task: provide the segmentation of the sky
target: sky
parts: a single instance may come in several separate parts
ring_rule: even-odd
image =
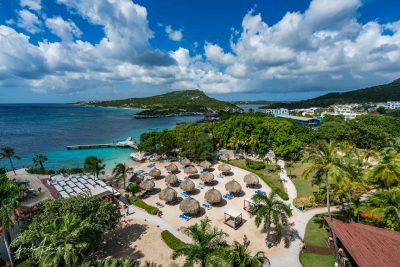
[[[148,96],[175,90],[200,89],[209,95],[224,100],[292,100],[306,99],[334,91],[346,91],[390,82],[400,77],[400,6],[398,0],[259,0],[185,0],[0,0],[0,103],[48,102],[73,102],[83,100],[98,100]]]

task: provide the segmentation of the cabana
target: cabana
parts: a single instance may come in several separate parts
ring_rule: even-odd
[[[224,213],[224,223],[229,226],[236,230],[237,229],[242,225],[243,221],[242,217],[242,213],[239,212],[233,209],[230,209],[225,212]]]
[[[188,192],[190,192],[194,190],[195,189],[195,185],[194,182],[189,179],[186,179],[180,184],[180,188],[185,191]]]
[[[244,201],[244,205],[243,209],[246,211],[250,211],[250,209],[254,206],[254,202],[250,199],[245,199]]]
[[[191,165],[192,163],[189,159],[185,158],[181,161],[181,164],[186,167],[187,166]]]
[[[211,168],[210,167],[213,165],[208,161],[203,161],[199,164],[203,169],[207,170]]]
[[[205,183],[209,183],[214,180],[214,175],[212,173],[206,172],[204,174],[203,172],[200,176],[200,179]]]
[[[149,173],[150,176],[155,177],[159,177],[161,175],[161,171],[159,169],[155,168],[153,168]]]
[[[174,201],[177,197],[177,192],[173,189],[169,187],[167,187],[160,192],[159,197],[162,201],[163,200],[168,203]]]
[[[197,172],[198,172],[196,168],[192,166],[189,166],[185,168],[184,171],[186,174],[191,175],[197,174]]]
[[[169,172],[176,172],[178,171],[178,167],[174,164],[173,163],[169,164],[167,167],[166,165],[166,170]]]
[[[140,186],[140,188],[146,191],[150,191],[151,190],[155,187],[155,183],[153,181],[149,180],[145,180],[141,182],[139,186]]]
[[[221,164],[218,166],[218,170],[219,170],[223,173],[229,173],[231,171],[231,167],[227,164],[223,164],[225,163]]]
[[[178,177],[174,174],[170,174],[166,176],[165,181],[167,184],[171,185],[176,184],[177,180],[178,182]]]

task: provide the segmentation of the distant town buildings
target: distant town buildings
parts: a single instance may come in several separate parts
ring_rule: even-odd
[[[267,114],[272,115],[276,117],[280,115],[287,115],[289,114],[289,110],[285,108],[280,108],[278,109],[266,109],[265,112]]]
[[[386,109],[390,109],[391,110],[396,109],[400,109],[400,102],[398,101],[389,101],[387,102],[382,105],[383,104],[378,104],[377,107],[382,106]]]
[[[297,123],[310,126],[320,126],[322,123],[322,117],[319,116],[315,117],[305,117],[290,115],[283,114],[276,117],[288,119],[295,121]]]

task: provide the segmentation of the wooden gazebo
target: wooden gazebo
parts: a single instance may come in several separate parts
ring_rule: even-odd
[[[225,212],[224,213],[224,223],[229,226],[236,230],[237,229],[243,224],[243,222],[242,213],[233,209],[230,209]]]

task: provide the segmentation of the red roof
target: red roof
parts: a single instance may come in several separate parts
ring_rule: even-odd
[[[367,267],[374,267],[378,266],[393,267],[400,267],[400,233],[395,231],[390,231],[376,227],[353,222],[349,223],[333,218],[332,224],[327,216],[325,219],[329,224],[341,242],[358,266]]]

